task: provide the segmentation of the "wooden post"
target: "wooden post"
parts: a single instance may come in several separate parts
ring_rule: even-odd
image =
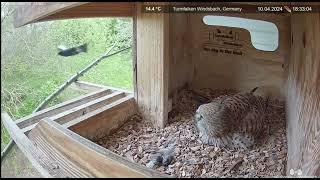
[[[138,97],[137,80],[137,51],[136,53],[137,47],[137,32],[136,34],[137,26],[137,3],[134,3],[133,6],[133,34],[132,55],[133,63],[132,61],[133,69],[133,79],[134,95],[136,102],[138,101]]]
[[[298,172],[301,172],[303,176],[320,176],[320,107],[320,33],[320,13],[298,13],[292,15],[291,24],[291,60],[288,69],[287,89],[286,100],[287,124],[288,155],[287,175],[292,175],[296,176]]]
[[[137,40],[136,44],[137,62],[137,74],[138,106],[140,111],[144,117],[151,120],[157,126],[161,128],[165,127],[168,117],[168,88],[169,56],[169,13],[142,13],[142,3],[137,3],[137,22],[136,26]]]

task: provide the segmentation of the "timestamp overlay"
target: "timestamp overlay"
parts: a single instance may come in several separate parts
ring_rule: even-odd
[[[313,13],[320,12],[320,4],[315,4],[285,5],[281,5],[277,4],[275,5],[270,4],[266,5],[253,5],[247,4],[225,3],[214,3],[210,4],[188,5],[155,5],[157,4],[149,5],[142,5],[142,13]]]

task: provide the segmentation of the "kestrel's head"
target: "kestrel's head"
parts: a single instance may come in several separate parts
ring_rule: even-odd
[[[199,131],[199,132],[204,131],[201,133],[208,133],[212,135],[217,135],[223,133],[227,130],[229,117],[230,113],[228,109],[224,104],[219,101],[215,101],[207,104],[200,105],[195,114],[195,120],[196,126]]]
[[[217,115],[217,112],[221,111],[221,104],[216,102],[210,102],[212,103],[203,104],[199,106],[195,114],[195,118],[196,122],[202,120],[208,120],[208,118],[215,116],[216,113]]]

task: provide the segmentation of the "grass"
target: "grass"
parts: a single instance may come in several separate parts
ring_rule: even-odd
[[[34,109],[50,94],[66,80],[78,71],[82,69],[88,64],[98,57],[104,52],[103,50],[89,49],[88,53],[82,53],[76,56],[68,57],[62,57],[55,54],[50,55],[36,64],[24,61],[23,59],[16,59],[10,60],[10,63],[2,64],[1,71],[1,84],[3,88],[1,90],[1,108],[9,113],[12,118],[18,119],[27,115],[31,114]],[[128,90],[132,90],[133,86],[132,75],[132,65],[131,50],[129,50],[105,59],[90,70],[82,77],[79,80],[120,88]],[[48,105],[50,106],[54,105],[83,94],[83,92],[76,91],[70,88],[68,88]],[[2,123],[1,124],[1,151],[10,140],[10,139]]]

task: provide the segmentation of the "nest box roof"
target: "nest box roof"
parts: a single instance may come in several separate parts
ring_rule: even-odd
[[[78,18],[97,17],[128,17],[132,16],[133,8],[134,3],[126,2],[72,2],[27,2],[25,3],[20,3],[16,10],[14,23],[15,27],[19,27],[27,24],[44,21],[62,19]]]

